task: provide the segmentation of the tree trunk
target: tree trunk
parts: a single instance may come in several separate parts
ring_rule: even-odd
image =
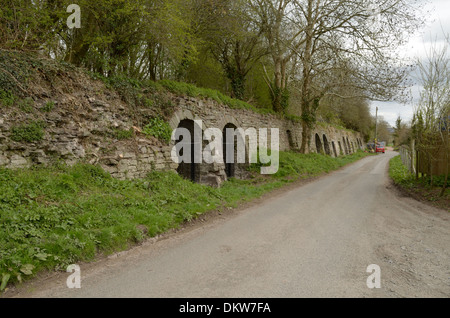
[[[309,153],[309,148],[311,136],[311,130],[308,125],[303,122],[302,125],[303,126],[302,133],[302,138],[301,142],[300,153],[305,154]]]
[[[277,113],[284,113],[288,105],[287,81],[286,74],[286,66],[289,60],[290,59],[282,59],[278,57],[274,59],[274,65],[275,69],[274,76],[274,81],[272,89],[272,100],[273,110]]]
[[[301,153],[306,153],[306,146],[310,144],[311,140],[311,136],[310,132],[315,124],[315,117],[316,109],[311,104],[311,81],[312,83],[311,72],[312,46],[313,46],[313,27],[312,10],[313,4],[312,0],[308,0],[307,17],[308,26],[306,30],[306,36],[304,52],[302,60],[303,68],[303,82],[301,94],[302,104],[301,103],[302,113],[302,121],[303,131],[302,146],[300,150]]]
[[[232,94],[234,98],[242,100],[244,99],[245,91],[245,78],[246,77],[241,74],[237,73],[231,80]]]
[[[67,62],[73,64],[80,67],[82,63],[90,48],[90,43],[86,41],[85,37],[95,28],[95,15],[88,13],[87,16],[86,21],[81,29],[73,29],[73,35],[71,43],[68,43],[69,48],[64,59]]]
[[[230,81],[231,85],[232,94],[231,94],[233,98],[244,100],[245,90],[245,84],[246,78],[245,71],[241,70],[239,67],[232,64],[228,62],[223,62],[225,72],[227,77]]]
[[[73,41],[69,50],[64,59],[66,63],[67,62],[73,64],[77,66],[81,66],[81,64],[89,49],[90,45],[84,41],[84,37],[81,31],[82,30],[74,29]]]

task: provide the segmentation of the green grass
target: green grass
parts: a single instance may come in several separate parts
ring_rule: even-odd
[[[167,91],[177,95],[198,98],[200,97],[212,99],[233,109],[247,109],[262,114],[275,113],[271,110],[267,109],[258,108],[244,101],[232,98],[214,89],[202,88],[188,83],[169,80],[161,80],[157,82],[148,80],[144,81],[140,81],[124,77],[117,77],[107,78],[98,74],[90,73],[92,79],[99,79],[103,81],[109,89],[113,89],[120,93],[126,102],[130,102],[144,107],[151,108],[156,104],[160,103],[160,101],[155,101],[143,95],[142,92],[153,95]]]
[[[272,177],[277,178],[286,178],[290,179],[295,178],[302,178],[313,177],[321,174],[330,172],[369,155],[359,150],[358,152],[351,155],[337,158],[333,158],[329,156],[325,156],[320,154],[301,154],[293,152],[280,152],[280,167],[278,172]],[[250,170],[257,172],[261,165],[253,165]]]
[[[395,184],[400,185],[404,187],[411,188],[416,183],[415,180],[415,176],[411,173],[409,171],[405,165],[403,163],[401,159],[401,156],[397,156],[392,159],[391,158],[389,169],[389,174],[391,178],[394,182]]]
[[[429,176],[423,176],[419,173],[419,178],[416,178],[415,174],[410,173],[406,166],[403,165],[400,155],[390,160],[389,175],[395,184],[410,196],[416,199],[430,204],[434,206],[450,212],[450,188],[446,187],[446,191],[442,192],[445,182],[445,176],[434,176],[432,180]]]
[[[131,128],[128,130],[119,129],[115,128],[111,128],[111,132],[107,135],[118,140],[127,140],[133,138],[134,134],[134,130],[135,129]]]
[[[204,88],[199,88],[194,85],[182,82],[178,82],[167,80],[162,80],[157,83],[162,86],[174,94],[190,96],[191,97],[200,97],[209,98],[214,100],[219,103],[226,105],[233,109],[248,109],[260,113],[268,113],[272,112],[269,110],[257,108],[252,105],[240,100],[232,98],[216,90]]]
[[[281,163],[279,172],[275,175],[265,176],[255,174],[255,178],[248,180],[230,180],[218,189],[196,184],[183,179],[174,172],[152,172],[146,179],[125,181],[115,179],[98,167],[82,164],[71,167],[61,165],[45,168],[41,167],[11,171],[0,167],[0,289],[32,277],[43,270],[64,270],[68,265],[83,261],[93,261],[100,254],[110,254],[127,248],[150,237],[156,236],[210,211],[230,207],[235,207],[244,202],[260,197],[264,194],[299,179],[314,176],[337,169],[366,155],[362,152],[342,158],[333,158],[316,154],[306,155],[281,152]],[[251,170],[258,171],[259,165],[254,165]]]
[[[55,105],[55,102],[51,101],[50,101],[46,103],[41,109],[42,112],[46,112],[46,113],[50,112],[54,109]]]
[[[410,173],[406,166],[404,166],[400,156],[397,156],[390,160],[390,165],[389,172],[390,176],[395,183],[402,186],[406,188],[411,188],[419,186],[430,189],[435,188],[443,187],[445,182],[445,175],[439,176],[434,176],[432,180],[429,176],[423,176],[419,173],[419,179],[416,179],[415,174]]]

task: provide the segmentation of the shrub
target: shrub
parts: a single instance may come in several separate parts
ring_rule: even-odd
[[[31,113],[33,110],[33,100],[30,98],[26,98],[21,100],[20,100],[18,104],[18,108],[27,113]]]
[[[15,97],[14,96],[10,91],[5,91],[7,90],[0,89],[0,106],[4,106],[9,107],[13,105],[15,101]]]
[[[409,187],[413,186],[414,182],[414,175],[410,173],[406,166],[403,165],[401,158],[401,156],[397,156],[392,159],[391,158],[389,169],[389,174],[393,181],[397,184],[404,186]]]
[[[51,112],[54,108],[55,107],[55,103],[52,101],[47,102],[41,109],[44,112]]]
[[[42,140],[44,136],[44,124],[40,122],[33,122],[29,124],[20,125],[12,128],[11,133],[11,140],[18,142],[36,142]]]

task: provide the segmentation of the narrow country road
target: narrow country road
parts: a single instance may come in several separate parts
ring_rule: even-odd
[[[432,208],[409,198],[401,197],[391,185],[387,173],[389,160],[397,153],[390,152],[385,155],[373,156],[304,185],[281,192],[245,209],[222,216],[172,234],[158,241],[149,242],[117,257],[111,257],[90,265],[81,265],[82,287],[77,290],[69,290],[66,285],[67,273],[25,286],[14,296],[23,297],[108,297],[207,298],[211,297],[232,298],[371,297],[450,297],[450,216],[448,212]],[[366,283],[370,274],[365,271],[373,263],[381,268],[381,289],[369,289]]]

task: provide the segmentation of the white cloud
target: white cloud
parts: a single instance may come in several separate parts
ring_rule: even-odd
[[[424,6],[423,13],[427,19],[426,25],[418,34],[411,38],[407,45],[402,49],[400,53],[403,57],[416,60],[419,59],[426,59],[433,45],[437,45],[437,47],[444,45],[448,45],[445,41],[445,34],[450,34],[450,0],[431,0]],[[412,79],[416,85],[411,88],[411,93],[413,98],[411,104],[405,105],[394,102],[373,102],[371,106],[374,117],[376,112],[376,107],[379,107],[379,115],[383,117],[393,127],[399,115],[406,122],[412,120],[414,109],[414,104],[418,102],[420,95],[421,86],[419,81],[418,72],[416,71],[411,74]]]
[[[395,102],[373,102],[371,105],[371,113],[375,116],[377,107],[379,108],[378,115],[379,117],[383,117],[383,119],[389,123],[393,128],[399,116],[402,118],[403,122],[410,122],[413,117],[413,106],[409,105],[400,104]]]

